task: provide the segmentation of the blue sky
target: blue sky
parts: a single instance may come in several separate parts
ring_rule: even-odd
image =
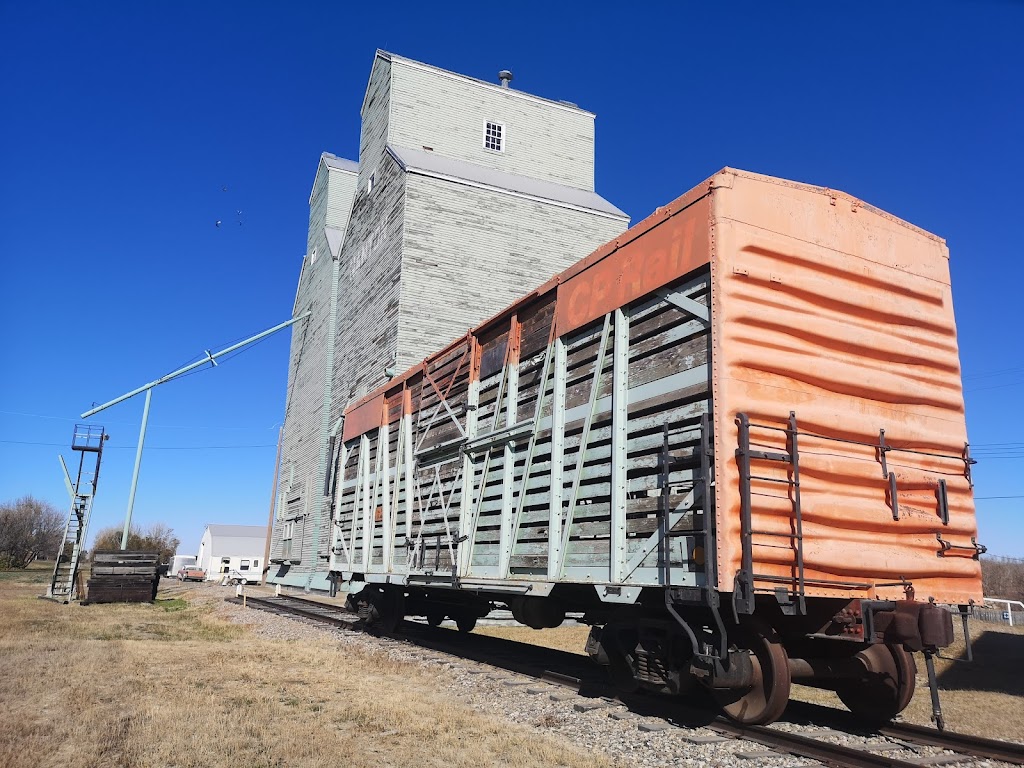
[[[971,438],[980,462],[975,473],[982,542],[995,554],[1024,556],[1024,446],[1018,402],[1024,390],[1020,311],[1024,267],[1020,243],[1019,181],[1024,175],[1024,46],[1024,5],[1012,2],[798,3],[413,3],[404,8],[342,3],[18,3],[0,0],[0,249],[4,288],[0,311],[0,500],[28,493],[67,506],[56,454],[67,449],[79,413],[221,347],[289,318],[306,237],[309,192],[320,151],[358,157],[359,107],[376,47],[484,79],[508,67],[519,90],[576,102],[597,114],[597,189],[637,221],[726,165],[844,190],[948,239]],[[277,429],[283,416],[289,342],[285,332],[220,365],[156,389],[135,512],[138,523],[165,522],[177,530],[185,551],[196,551],[205,523],[263,523],[268,516]],[[122,524],[142,407],[141,397],[96,416],[110,431],[92,529]]]

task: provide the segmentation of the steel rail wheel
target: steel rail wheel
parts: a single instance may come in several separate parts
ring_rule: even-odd
[[[465,610],[453,617],[455,619],[459,633],[469,633],[473,631],[477,622],[477,617],[468,610]]]
[[[866,671],[863,679],[844,682],[836,686],[836,693],[849,710],[862,719],[875,722],[887,722],[906,708],[912,699],[915,689],[916,664],[912,654],[899,645],[875,644],[859,652],[856,656],[864,666]]]
[[[749,687],[738,689],[710,689],[714,699],[729,718],[742,725],[757,725],[771,723],[782,715],[789,701],[791,681],[788,659],[786,652],[773,630],[766,626],[753,626],[740,632],[737,637],[737,642],[747,644],[753,669],[753,681]]]
[[[393,588],[383,588],[378,592],[371,595],[369,600],[370,604],[366,625],[391,633],[395,632],[405,615],[405,598],[403,593]]]

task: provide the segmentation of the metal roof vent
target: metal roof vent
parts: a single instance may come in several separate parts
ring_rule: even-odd
[[[501,87],[506,89],[509,88],[509,84],[513,78],[512,72],[508,70],[502,70],[498,73],[498,77],[501,84]]]

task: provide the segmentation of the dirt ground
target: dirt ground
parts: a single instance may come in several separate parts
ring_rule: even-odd
[[[209,601],[188,602],[201,588],[165,581],[155,605],[63,605],[37,598],[45,589],[49,573],[0,574],[0,628],[0,765],[6,768],[122,766],[196,767],[363,766],[560,766],[590,768],[610,765],[600,757],[527,727],[480,714],[439,691],[428,668],[321,640],[297,643],[263,637],[213,616]]]

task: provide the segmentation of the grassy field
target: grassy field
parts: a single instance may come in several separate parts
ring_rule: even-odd
[[[1024,673],[1024,628],[972,622],[971,629],[975,662],[965,663],[936,659],[936,665],[947,729],[997,738],[1024,739]],[[477,628],[476,632],[583,654],[588,627],[575,626],[543,630],[505,626]],[[931,706],[923,658],[917,653],[918,670],[916,694],[903,716],[906,721],[930,726]],[[792,695],[793,699],[845,708],[834,693],[795,684]],[[943,652],[944,656],[963,658],[965,647],[958,620],[956,624],[957,642]]]
[[[209,596],[197,600],[199,589],[164,582],[155,605],[62,605],[37,598],[44,591],[48,573],[30,572],[0,577],[0,695],[5,715],[0,721],[0,764],[6,768],[119,766],[204,767],[352,766],[561,766],[593,768],[608,765],[601,757],[539,733],[538,729],[513,724],[473,712],[436,685],[436,671],[326,640],[283,641],[266,638],[213,616]]]
[[[512,724],[471,711],[436,685],[436,671],[329,640],[283,641],[264,637],[214,616],[213,606],[225,593],[164,581],[156,605],[63,605],[40,599],[50,575],[45,565],[36,571],[0,574],[0,694],[5,716],[0,722],[0,764],[6,768],[102,766],[334,766],[340,761],[350,768],[413,764],[420,766],[561,766],[596,768],[609,764],[595,753],[584,753],[531,727]],[[975,664],[938,661],[948,727],[1005,739],[1024,734],[1024,681],[1018,671],[1024,661],[1024,631],[999,626],[974,625]],[[586,626],[539,631],[516,627],[479,627],[478,632],[582,653]],[[906,719],[927,725],[930,711],[922,664],[917,692]],[[831,693],[795,686],[794,698],[837,704]],[[948,652],[963,653],[962,642]]]

